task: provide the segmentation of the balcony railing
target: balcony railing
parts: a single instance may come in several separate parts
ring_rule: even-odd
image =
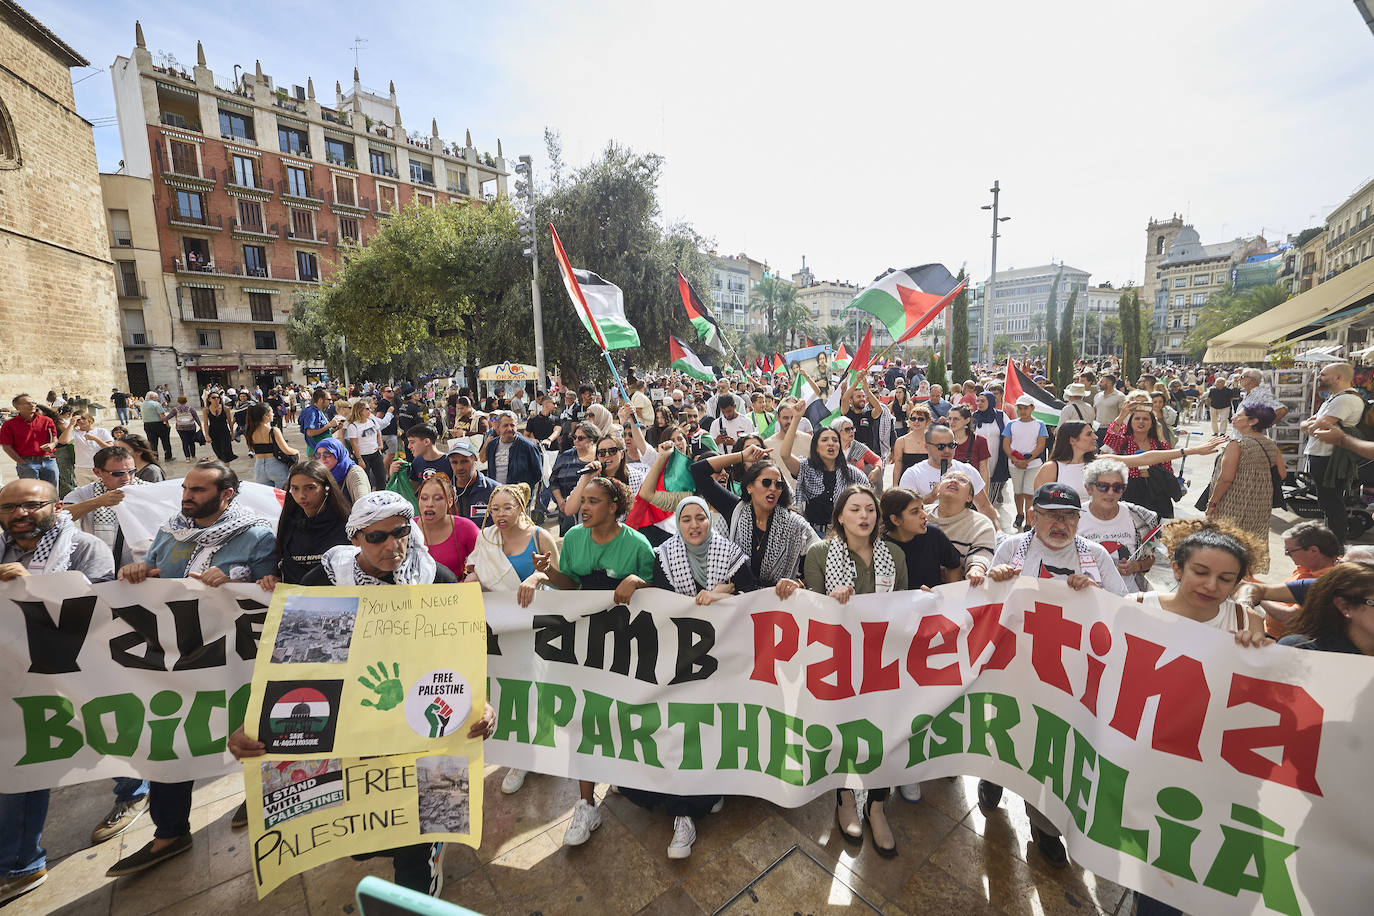
[[[331,237],[328,230],[319,230],[313,236],[301,235],[295,234],[294,229],[289,226],[284,229],[282,237],[284,240],[291,241],[323,244],[327,245],[331,243]]]
[[[306,111],[305,104],[294,99],[289,96],[277,96],[272,99],[272,104],[277,107],[290,111],[304,114]]]
[[[121,277],[118,286],[118,294],[120,298],[129,298],[148,299],[146,280],[132,279]]]
[[[395,169],[388,167],[384,167],[378,168],[375,164],[370,168],[373,174],[394,179],[398,178],[398,174]]]
[[[201,133],[202,129],[199,120],[188,120],[183,116],[174,113],[162,112],[159,118],[160,123],[171,128],[190,132]]]
[[[219,272],[213,259],[203,260],[196,258],[189,261],[182,257],[174,257],[174,272],[215,273]]]
[[[289,183],[284,182],[281,194],[283,198],[293,198],[323,204],[324,200],[316,189],[311,187],[307,187],[302,189],[293,189]]]
[[[412,174],[411,179],[412,183],[424,185],[430,187],[436,187],[435,181],[432,177],[428,178]]]
[[[241,274],[244,276],[271,279],[270,265],[259,266],[243,265],[235,263],[231,269],[234,274]]]
[[[358,196],[352,193],[340,193],[336,191],[330,191],[325,193],[328,203],[334,206],[339,206],[367,210],[371,209],[371,199],[365,196]]]
[[[321,119],[334,123],[346,126],[351,126],[351,122],[349,116],[346,112],[341,112],[326,108],[321,108]]]
[[[225,179],[225,186],[227,190],[239,190],[269,194],[275,193],[277,189],[277,180],[259,175],[253,176],[253,184],[242,185],[237,181],[238,175],[226,174]]]
[[[326,161],[328,164],[353,169],[357,169],[357,165],[356,158],[352,157],[340,157],[330,154],[326,154]]]
[[[144,347],[151,346],[149,335],[145,332],[129,332],[126,336],[126,346],[135,347]]]
[[[286,148],[280,149],[280,152],[286,155],[304,158],[311,158],[311,151],[308,144],[304,144],[298,149],[292,149]]]
[[[231,225],[231,231],[241,233],[246,233],[264,236],[275,236],[276,233],[269,231],[267,227],[261,222],[253,223],[244,223],[237,219],[233,219]]]
[[[112,233],[113,245],[119,247],[132,247],[132,240],[131,235],[124,233]]]
[[[223,228],[223,217],[218,214],[207,214],[203,212],[198,215],[186,214],[173,207],[168,207],[165,212],[169,223],[187,224],[206,227],[208,229]]]

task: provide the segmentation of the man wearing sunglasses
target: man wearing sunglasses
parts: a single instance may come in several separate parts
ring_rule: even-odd
[[[20,479],[0,488],[0,582],[32,575],[70,571],[80,572],[93,582],[112,579],[114,564],[108,547],[93,535],[78,530],[58,500],[55,487],[42,479]],[[16,793],[0,793],[0,823],[6,826],[0,837],[0,902],[29,892],[46,882],[46,851],[39,845],[49,805],[50,789]],[[135,788],[141,785],[140,780],[130,780]]]
[[[124,487],[141,485],[145,482],[136,477],[133,453],[125,446],[117,444],[98,450],[92,459],[96,481],[70,491],[63,503],[81,530],[96,536],[114,551],[116,568],[133,562],[136,558],[133,551],[124,539],[114,507],[120,504],[125,496]]]
[[[1159,523],[1159,516],[1149,509],[1123,500],[1129,470],[1124,463],[1114,458],[1104,457],[1088,463],[1083,470],[1084,488],[1089,496],[1089,505],[1083,510],[1078,530],[1078,535],[1103,547],[1112,557],[1129,591],[1150,591],[1145,575],[1155,562],[1157,541],[1144,541]]]
[[[927,458],[911,466],[900,476],[900,486],[915,491],[928,505],[937,501],[936,483],[949,471],[958,470],[965,474],[972,483],[974,507],[992,521],[995,531],[999,528],[997,515],[988,497],[982,476],[974,467],[953,457],[955,446],[953,434],[949,427],[940,423],[931,423],[926,427],[925,438],[928,454]]]

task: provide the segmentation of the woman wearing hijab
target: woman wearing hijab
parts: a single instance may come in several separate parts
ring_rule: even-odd
[[[338,438],[326,437],[317,444],[314,454],[317,459],[328,468],[335,481],[341,488],[350,505],[356,503],[362,496],[372,491],[365,469],[352,460],[345,445]]]
[[[1007,419],[998,406],[997,393],[986,389],[977,396],[977,408],[972,415],[971,428],[974,433],[984,439],[989,448],[990,464],[995,460],[995,464],[990,468],[989,499],[995,505],[1000,504],[1005,482],[1011,477],[1008,459],[1001,446],[1002,435]]]
[[[727,537],[713,532],[709,505],[700,496],[690,496],[680,502],[675,513],[678,533],[660,545],[655,552],[654,587],[694,597],[698,605],[707,605],[733,594],[755,590],[758,585],[742,548]]]

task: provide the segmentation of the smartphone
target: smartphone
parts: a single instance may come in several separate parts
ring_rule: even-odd
[[[360,881],[356,891],[356,902],[360,916],[434,916],[482,916],[464,907],[400,886],[375,876],[366,876]]]

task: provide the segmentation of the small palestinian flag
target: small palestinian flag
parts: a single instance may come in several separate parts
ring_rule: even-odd
[[[784,361],[780,354],[775,353],[774,359],[770,371],[775,373],[783,369],[785,365]]]
[[[846,349],[844,344],[842,343],[830,362],[830,367],[833,372],[842,373],[848,369],[852,360],[851,356]]]
[[[688,281],[678,269],[677,274],[680,294],[689,319],[697,331],[700,339],[710,348],[719,353],[724,353],[724,348],[718,323],[703,304]]]
[[[715,381],[715,374],[674,335],[670,335],[669,346],[670,363],[673,368],[685,373],[693,378],[706,382]]]
[[[674,448],[663,471],[655,482],[655,492],[691,493],[696,489],[691,475],[689,458]],[[673,511],[661,508],[635,493],[634,501],[626,519],[626,525],[637,530],[648,527],[656,526],[670,533],[676,533]]]
[[[846,306],[845,312],[854,309],[866,312],[882,322],[894,341],[900,341],[919,332],[952,300],[960,285],[943,264],[935,263],[900,270],[888,269]]]
[[[1033,416],[1050,427],[1058,426],[1060,412],[1065,405],[1063,401],[1056,398],[1038,385],[1008,357],[1003,408],[1010,418],[1016,419],[1015,401],[1023,394],[1028,395],[1034,399]]]
[[[851,364],[852,370],[856,373],[863,373],[869,366],[871,353],[872,335],[872,328],[870,324],[860,344],[858,351]]]
[[[322,731],[328,724],[331,713],[329,701],[321,691],[307,687],[299,687],[285,693],[272,707],[269,716],[269,724],[272,731],[277,734],[296,732],[315,733]]]

